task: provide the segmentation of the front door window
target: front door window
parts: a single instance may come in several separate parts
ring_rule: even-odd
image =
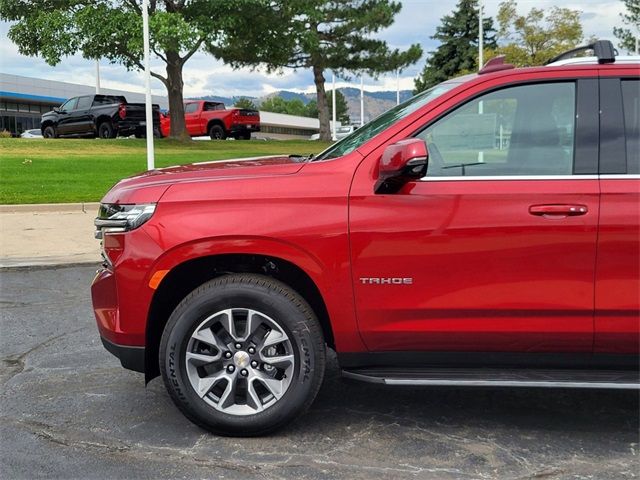
[[[575,84],[571,82],[515,86],[488,93],[469,102],[439,120],[418,135],[427,142],[430,157],[427,176],[516,176],[571,175],[573,170],[575,120]]]

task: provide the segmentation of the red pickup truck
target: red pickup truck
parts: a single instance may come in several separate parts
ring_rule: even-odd
[[[172,400],[190,420],[217,433],[257,436],[286,424],[310,406],[323,381],[327,347],[334,350],[345,378],[390,385],[639,389],[640,295],[640,57],[616,57],[610,41],[590,45],[594,57],[563,56],[548,66],[516,69],[495,59],[477,74],[451,79],[400,104],[314,157],[289,156],[193,164],[157,170],[121,181],[103,198],[96,224],[105,260],[92,285],[93,306],[103,344],[127,368],[145,373],[147,381],[161,374]]]
[[[258,110],[234,108],[227,110],[222,102],[200,101],[188,101],[184,103],[186,128],[191,137],[203,136],[208,135],[213,140],[223,140],[230,136],[236,139],[250,140],[252,132],[260,132],[260,118]],[[161,118],[161,132],[163,137],[168,136],[170,131],[170,117],[164,114]]]

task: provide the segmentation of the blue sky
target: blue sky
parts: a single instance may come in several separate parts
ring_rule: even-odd
[[[226,96],[239,95],[258,96],[277,90],[314,91],[311,72],[303,70],[294,71],[288,70],[281,75],[245,70],[234,70],[209,55],[198,53],[186,65],[184,70],[185,96],[216,95]],[[437,45],[431,38],[442,16],[451,12],[455,7],[457,1],[445,0],[402,0],[403,8],[393,25],[379,34],[379,38],[386,40],[392,47],[403,48],[415,43],[420,43],[425,51],[433,50]],[[0,71],[6,73],[93,85],[95,81],[95,64],[78,56],[69,57],[53,68],[38,58],[19,55],[16,46],[6,39],[9,24],[0,21],[0,34],[3,38],[0,44]],[[613,27],[619,24],[623,5],[620,0],[571,0],[564,2],[557,0],[518,0],[518,11],[524,13],[533,7],[546,8],[556,5],[581,11],[585,36],[614,39],[612,33]],[[136,91],[141,91],[144,85],[142,75],[138,72],[128,72],[122,67],[101,62],[101,82],[104,87]],[[369,90],[396,90],[396,80],[394,75],[377,79],[365,78],[365,88]],[[412,89],[413,79],[424,66],[424,58],[402,73],[400,83],[402,89]],[[485,14],[494,17],[497,12],[499,0],[485,0]],[[154,93],[165,95],[164,87],[154,78],[153,83]],[[153,62],[158,71],[162,73],[162,62]],[[338,80],[338,86],[348,86],[348,82]],[[332,75],[328,72],[324,74],[329,82]]]

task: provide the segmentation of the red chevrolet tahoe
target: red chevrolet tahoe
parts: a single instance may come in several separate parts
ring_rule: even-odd
[[[145,373],[147,381],[161,374],[172,400],[191,421],[218,434],[260,435],[286,424],[312,404],[323,380],[326,347],[335,350],[344,377],[392,385],[533,386],[549,387],[638,388],[640,257],[640,65],[638,57],[616,57],[609,41],[593,43],[594,57],[565,55],[545,67],[514,69],[494,59],[478,74],[449,80],[397,106],[313,158],[294,156],[193,164],[147,172],[120,182],[104,197],[96,223],[97,237],[102,238],[104,264],[92,284],[93,306],[103,344],[129,369]]]
[[[249,140],[253,132],[260,132],[260,116],[258,110],[234,108],[228,110],[222,102],[200,101],[186,101],[184,105],[186,126],[188,134],[192,137],[204,136],[208,135],[213,140],[223,140],[231,136],[236,139]],[[164,137],[169,136],[170,130],[170,119],[169,115],[162,115],[161,120],[161,132]]]

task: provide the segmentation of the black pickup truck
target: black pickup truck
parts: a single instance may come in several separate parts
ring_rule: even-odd
[[[54,138],[70,136],[85,136],[107,138],[114,138],[118,136],[128,136],[133,134],[137,137],[142,137],[146,134],[145,107],[144,103],[127,103],[124,96],[95,94],[70,98],[60,106],[42,115],[41,124],[42,135],[46,138]],[[160,123],[159,106],[154,104],[153,111],[154,134],[160,135]]]

